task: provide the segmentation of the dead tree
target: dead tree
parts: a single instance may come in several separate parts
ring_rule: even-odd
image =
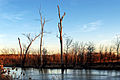
[[[110,46],[109,51],[109,55],[108,62],[113,60],[112,59],[112,58],[113,46]]]
[[[105,51],[104,58],[104,62],[106,62],[106,59],[109,57],[107,55],[108,51],[108,47],[105,47]]]
[[[66,65],[67,68],[67,63],[68,61],[67,60],[68,52],[72,43],[72,38],[71,40],[68,36],[66,39],[66,45],[65,43],[66,49],[66,54],[65,59],[66,63],[65,61]]]
[[[22,64],[22,48],[20,38],[18,37],[19,44],[20,48],[20,58]]]
[[[73,66],[76,66],[77,62],[77,56],[80,46],[79,47],[79,42],[75,42],[75,44],[74,42],[72,46],[73,48],[72,50],[74,54]]]
[[[11,54],[16,54],[16,50],[13,48],[11,48],[10,51]]]
[[[41,30],[40,35],[41,33],[40,42],[40,63],[42,68],[42,60],[43,62],[42,57],[42,46],[43,34],[45,22],[45,17],[43,22],[42,20],[43,20],[41,12],[39,10],[40,18],[41,26]]]
[[[86,45],[86,44],[82,42],[78,45],[80,46],[79,53],[81,59],[80,60],[81,65],[84,65],[84,56],[86,48],[85,49]]]
[[[3,48],[1,51],[2,54],[9,54],[10,52],[10,50],[6,48]]]
[[[119,61],[119,54],[120,42],[120,37],[118,35],[117,37],[117,41],[115,42],[117,55],[117,61]]]
[[[66,54],[68,54],[68,52],[73,40],[68,37],[66,39],[66,45],[65,43],[66,47]]]
[[[22,34],[27,37],[29,41],[29,43],[25,51],[24,56],[22,62],[22,66],[23,68],[25,63],[26,57],[26,56],[30,47],[35,40],[40,36],[40,34],[34,37],[35,38],[30,38],[30,34],[26,35],[27,34]],[[17,39],[20,40],[20,39],[21,38]]]
[[[91,42],[90,41],[87,45],[87,51],[88,49],[87,56],[87,63],[90,63],[91,66],[92,58],[92,54],[95,50],[95,45]]]
[[[102,55],[103,50],[103,46],[101,44],[99,48],[100,60],[100,64],[103,58],[103,53]]]
[[[64,13],[62,17],[61,18],[59,5],[57,6],[58,8],[58,12],[59,20],[60,20],[58,24],[59,31],[60,35],[60,39],[61,51],[61,66],[63,69],[63,46],[62,33],[62,21],[65,15],[65,11]]]

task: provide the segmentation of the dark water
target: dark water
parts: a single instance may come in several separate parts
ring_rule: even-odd
[[[10,75],[16,80],[120,80],[120,71],[116,70],[87,70],[83,69],[81,70],[75,69],[77,70],[71,69],[64,70],[64,74],[61,74],[61,69],[42,69],[44,70],[31,68],[27,69],[24,69],[24,70],[20,68],[15,68],[17,69],[11,70],[13,69],[9,67],[10,71],[9,75]],[[8,67],[4,68],[7,69],[8,69]],[[22,75],[21,73],[22,71]]]

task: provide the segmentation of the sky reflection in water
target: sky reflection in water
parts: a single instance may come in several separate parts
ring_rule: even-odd
[[[107,80],[119,80],[120,78],[120,71],[112,70],[84,70],[86,69],[81,70],[75,69],[77,70],[70,69],[64,70],[64,75],[61,74],[61,69],[42,69],[44,70],[39,69],[29,68],[22,70],[21,68],[17,68],[17,72],[15,68],[15,70],[12,70],[12,68],[8,68],[10,69],[10,75],[11,75],[18,80],[18,78],[19,76],[19,79],[26,80],[28,80],[30,78],[33,80],[74,80],[72,79],[79,80],[104,80],[102,79]],[[25,75],[21,74],[22,71]],[[6,69],[9,67],[4,68]]]

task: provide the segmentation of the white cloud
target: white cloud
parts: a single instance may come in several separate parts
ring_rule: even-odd
[[[89,32],[93,31],[97,29],[102,25],[102,21],[98,20],[98,21],[87,23],[89,24],[84,24],[82,28],[82,31],[85,32]]]
[[[24,19],[22,18],[23,14],[9,14],[5,13],[0,16],[4,19],[6,19],[10,21],[14,22]]]

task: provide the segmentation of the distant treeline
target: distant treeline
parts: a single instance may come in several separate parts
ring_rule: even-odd
[[[89,66],[93,64],[102,63],[112,62],[113,63],[119,61],[117,57],[118,56],[113,53],[111,54],[109,53],[105,54],[105,53],[101,55],[100,53],[94,53],[88,54],[90,53],[86,53],[82,55],[78,54],[80,55],[78,55],[71,53],[67,54],[64,54],[63,57],[64,67],[77,67],[75,66],[80,67],[85,66],[89,64]],[[1,55],[0,56],[0,62],[3,63],[4,66],[9,66],[14,67],[12,66],[21,67],[22,63],[21,56],[20,54],[3,54]],[[42,67],[60,67],[61,61],[61,55],[59,54],[54,54],[52,55],[43,55]],[[25,67],[34,67],[39,68],[39,67],[41,63],[39,61],[39,55],[32,54],[28,54],[26,58],[25,65]]]

